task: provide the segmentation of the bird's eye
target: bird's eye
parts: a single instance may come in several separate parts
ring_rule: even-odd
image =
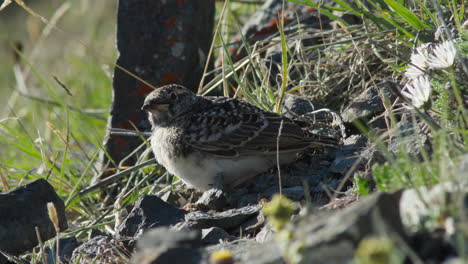
[[[171,93],[170,98],[171,96],[172,101],[173,100],[177,99],[177,95],[175,93]]]

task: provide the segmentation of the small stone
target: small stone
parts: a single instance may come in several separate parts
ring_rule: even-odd
[[[285,97],[284,106],[282,109],[282,114],[290,118],[294,118],[298,116],[304,115],[317,110],[323,108],[323,106],[315,102],[311,99],[306,97],[289,94]],[[317,116],[317,118],[325,118],[322,116]],[[324,115],[324,113],[320,113],[319,115]]]
[[[170,190],[166,192],[160,197],[164,202],[176,207],[181,207],[186,203],[186,199],[185,199],[178,193],[174,191]]]
[[[106,236],[97,236],[85,242],[74,250],[72,256],[70,263],[79,264],[106,263],[127,263],[128,261],[124,254],[128,254],[128,250],[122,245],[116,242],[113,238]]]
[[[161,227],[147,231],[137,242],[136,251],[132,258],[132,263],[139,264],[179,263],[196,264],[200,263],[201,259],[201,252],[198,248],[202,245],[201,240],[201,235],[199,230],[187,231],[173,231],[166,227]]]
[[[276,243],[271,243],[259,244],[253,240],[245,239],[242,239],[234,241],[220,244],[212,246],[206,248],[206,252],[209,256],[214,252],[222,250],[226,250],[230,251],[234,259],[235,263],[263,264],[280,264],[285,263],[281,255],[281,251]]]
[[[202,228],[218,227],[228,231],[234,228],[237,228],[250,218],[256,216],[258,214],[262,207],[261,205],[252,205],[237,209],[232,209],[222,212],[216,213],[194,212],[189,213],[185,215],[185,223],[184,228]]]
[[[271,241],[275,238],[274,237],[275,232],[271,229],[270,225],[265,225],[263,229],[255,236],[255,240],[260,243],[263,243]]]
[[[282,195],[294,201],[299,201],[304,197],[305,193],[304,187],[302,186],[292,186],[294,187],[290,187],[284,188],[282,190]],[[279,193],[278,187],[275,186],[266,191],[265,194],[268,198],[268,199],[272,199],[273,195]]]
[[[174,207],[160,199],[159,197],[150,195],[145,195],[135,202],[134,207],[128,216],[118,228],[117,237],[136,237],[142,234],[145,230],[156,227],[174,225],[184,219],[184,215],[188,212]]]
[[[215,244],[220,243],[220,241],[232,240],[235,238],[234,237],[230,235],[224,230],[220,228],[216,227],[206,229],[202,229],[202,242],[205,244]]]
[[[17,255],[33,248],[38,245],[37,235],[34,227],[38,227],[42,240],[45,241],[56,236],[56,231],[49,217],[47,207],[47,203],[52,202],[56,209],[59,221],[59,226],[61,231],[66,230],[68,226],[65,214],[65,207],[63,202],[58,196],[52,186],[45,179],[40,179],[16,188],[10,191],[0,192],[0,211],[2,215],[0,218],[0,250],[13,255]]]
[[[385,107],[381,97],[382,96],[386,97],[389,101],[393,101],[395,99],[395,95],[389,90],[387,83],[389,81],[385,81],[367,89],[353,100],[348,107],[347,106],[341,115],[344,122],[350,123],[356,120],[361,119],[365,119],[369,120],[374,116],[385,111]]]
[[[203,194],[196,203],[197,206],[201,206],[206,208],[210,210],[214,210],[216,211],[220,210],[226,206],[227,204],[227,200],[225,196],[223,191],[219,189],[211,189],[209,190],[204,192]]]
[[[367,237],[375,237],[392,235],[398,237],[402,243],[408,244],[409,241],[400,219],[398,204],[401,196],[401,191],[391,193],[377,193],[366,196],[365,198],[341,210],[332,212],[325,212],[321,214],[308,214],[297,218],[289,227],[290,239],[284,241],[288,244],[284,245],[285,250],[284,254],[294,259],[300,259],[299,263],[348,263],[353,260],[356,249],[361,240]]]
[[[426,151],[430,152],[430,146],[428,137],[411,121],[407,120],[407,116],[403,116],[401,121],[397,123],[395,127],[392,131],[393,136],[388,144],[388,149],[392,154],[396,154],[401,151],[410,155],[414,157],[419,157],[424,147]]]
[[[71,260],[74,249],[76,249],[79,245],[79,244],[75,236],[71,236],[71,237],[60,238],[59,241],[59,253],[60,263],[62,263],[67,264]],[[53,242],[53,246],[52,248],[48,247],[46,250],[47,254],[47,259],[48,263],[56,263],[56,248],[57,244]]]
[[[336,173],[343,174],[347,173],[350,168],[354,166],[358,167],[354,164],[358,162],[360,164],[366,162],[359,153],[361,153],[366,145],[367,141],[366,137],[362,135],[352,135],[345,140],[342,146],[338,147],[335,152],[336,157],[331,166],[331,172]]]

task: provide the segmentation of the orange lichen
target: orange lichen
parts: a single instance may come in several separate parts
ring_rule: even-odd
[[[136,94],[140,96],[149,94],[151,92],[154,90],[153,88],[147,85],[141,85],[136,87]]]
[[[178,7],[181,8],[183,7],[185,0],[177,0]]]
[[[171,28],[173,28],[177,19],[177,17],[176,16],[173,16],[169,17],[166,21],[166,27]]]
[[[236,53],[238,49],[236,48],[238,47],[229,47],[228,50],[230,55],[232,55]]]
[[[124,137],[120,136],[114,136],[113,138],[118,144],[116,145],[119,149],[119,144],[125,144],[127,143],[127,141]]]
[[[177,73],[173,72],[166,72],[162,74],[162,75],[161,85],[164,85],[176,83],[180,83],[181,79],[179,75]]]
[[[167,40],[167,42],[168,46],[171,47],[175,44],[177,40],[173,37]]]
[[[133,114],[131,117],[131,121],[134,123],[138,122],[141,118],[142,116],[138,114]]]
[[[118,127],[124,129],[133,129],[133,126],[127,121],[121,121],[120,123],[119,121]]]

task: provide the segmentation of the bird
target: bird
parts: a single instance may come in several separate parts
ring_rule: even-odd
[[[175,84],[169,84],[156,89],[147,95],[141,108],[148,113],[148,119],[152,128],[150,139],[151,147],[157,162],[165,167],[166,171],[177,177],[187,185],[204,192],[217,186],[217,181],[221,180],[222,188],[231,189],[255,176],[275,167],[279,161],[280,165],[291,163],[296,160],[299,154],[310,148],[336,145],[336,139],[321,136],[308,132],[301,123],[276,113],[261,109],[243,100],[225,97],[200,96],[183,86]]]

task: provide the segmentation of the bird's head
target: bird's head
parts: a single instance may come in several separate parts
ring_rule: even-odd
[[[148,116],[149,120],[153,126],[158,125],[166,125],[175,117],[187,111],[196,99],[198,97],[193,92],[182,86],[174,84],[170,84],[156,89],[147,96],[141,109],[148,112]]]

